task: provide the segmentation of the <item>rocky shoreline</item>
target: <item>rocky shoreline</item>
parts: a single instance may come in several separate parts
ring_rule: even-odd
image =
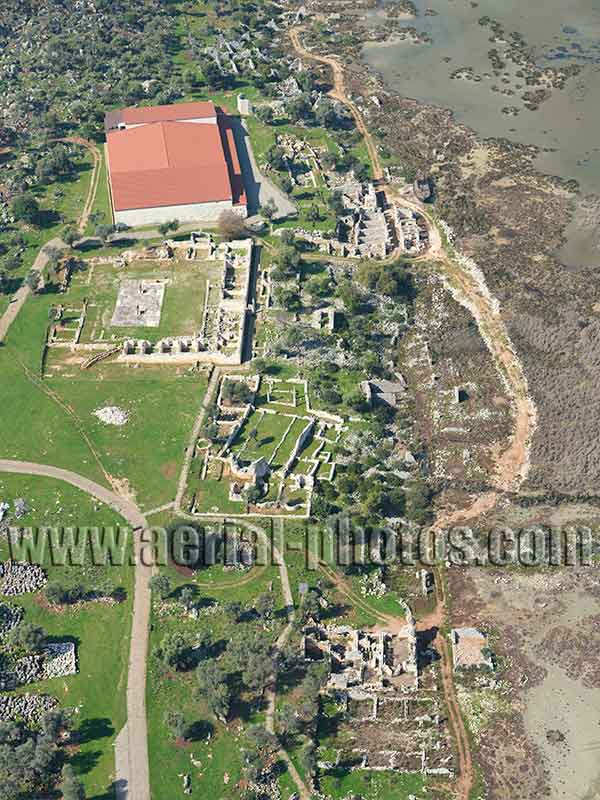
[[[565,230],[572,220],[579,200],[578,182],[540,173],[535,164],[540,148],[501,139],[481,139],[474,131],[457,122],[451,110],[426,104],[394,94],[384,83],[382,77],[361,60],[362,33],[354,27],[348,37],[348,19],[338,14],[339,19],[327,19],[325,39],[307,29],[304,35],[305,44],[333,54],[344,64],[346,83],[377,141],[379,151],[388,163],[397,164],[408,180],[428,176],[435,188],[434,214],[448,222],[455,231],[459,250],[476,261],[483,272],[491,292],[498,299],[513,342],[522,359],[539,413],[539,426],[532,445],[532,465],[525,491],[583,495],[592,492],[600,479],[600,420],[586,411],[590,387],[600,380],[600,347],[596,343],[600,334],[600,292],[584,272],[565,267],[556,256],[566,241]],[[310,7],[317,15],[327,15],[333,4],[316,0]],[[587,363],[586,380],[582,382],[578,364]],[[324,81],[331,77],[323,70]]]

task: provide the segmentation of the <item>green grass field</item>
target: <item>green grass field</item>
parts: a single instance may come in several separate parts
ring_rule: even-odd
[[[423,777],[417,774],[408,774],[402,775],[391,773],[379,773],[371,771],[359,771],[349,772],[341,770],[334,773],[326,774],[319,777],[321,793],[332,800],[342,800],[354,794],[358,794],[365,800],[380,800],[380,798],[394,798],[394,800],[406,800],[409,796],[423,791],[425,784]]]
[[[92,566],[88,560],[84,566],[50,566],[45,562],[50,580],[58,580],[66,586],[81,582],[84,586],[109,591],[119,588],[124,591],[125,601],[117,603],[90,602],[59,612],[52,610],[40,601],[40,593],[10,599],[25,609],[24,621],[40,625],[51,636],[60,640],[69,639],[76,641],[79,670],[76,675],[30,684],[22,691],[47,693],[55,696],[63,707],[75,708],[74,728],[78,742],[70,760],[84,783],[89,800],[108,800],[113,797],[112,785],[114,778],[114,740],[125,721],[125,699],[133,589],[133,570],[126,559],[124,566]],[[24,498],[31,510],[18,524],[27,526],[54,525],[58,526],[123,525],[122,521],[115,512],[87,495],[62,482],[43,478],[0,474],[0,497],[13,502],[16,497]],[[5,539],[0,545],[0,553],[3,559],[8,555]]]
[[[260,724],[264,719],[264,709],[255,703],[251,705],[243,694],[241,702],[236,703],[226,726],[211,715],[203,700],[194,698],[196,683],[194,672],[172,672],[160,678],[151,657],[147,696],[151,790],[153,800],[179,796],[182,784],[181,774],[189,774],[191,778],[192,798],[214,797],[223,800],[237,800],[240,796],[239,781],[242,769],[241,749],[244,744],[244,731],[250,724]],[[200,582],[199,596],[205,604],[239,601],[247,608],[272,582],[275,593],[277,615],[268,634],[273,641],[283,624],[281,615],[283,602],[277,568],[273,567],[235,576],[219,566],[200,571],[192,580],[182,576],[171,567],[164,570],[171,580],[173,597],[184,584],[196,588]],[[174,630],[192,632],[200,625],[218,649],[222,647],[241,630],[252,631],[257,621],[231,623],[221,611],[200,618],[199,622],[177,615],[160,615],[154,603],[150,644],[151,650],[157,647],[166,633]],[[163,722],[166,710],[175,710],[183,713],[187,724],[194,726],[191,741],[185,746],[179,746],[169,735]],[[205,588],[205,582],[211,579],[220,584],[225,583],[228,588]],[[191,757],[201,762],[202,767],[195,767],[191,762]]]
[[[294,448],[300,435],[308,423],[308,419],[298,418],[293,423],[281,445],[278,449],[273,464],[274,468],[283,467],[292,454]]]
[[[220,513],[232,515],[246,513],[246,505],[242,502],[237,502],[229,500],[229,492],[230,486],[229,481],[207,478],[201,481],[196,478],[192,477],[188,483],[187,494],[191,498],[194,494],[196,498],[196,504],[200,512],[207,513]]]
[[[80,305],[86,297],[89,302],[85,323],[81,339],[82,343],[115,337],[122,339],[128,337],[157,341],[166,336],[192,335],[200,329],[203,317],[207,280],[220,281],[220,270],[216,264],[178,259],[171,261],[135,261],[118,271],[112,264],[90,264],[86,270],[75,274],[67,297],[69,305]],[[158,327],[112,326],[112,319],[120,286],[124,280],[166,280],[160,320]]]
[[[97,382],[93,373],[80,372],[74,377],[54,378],[48,381],[48,386],[68,402],[97,451],[107,472],[119,481],[124,481],[143,509],[149,509],[174,500],[186,442],[206,389],[206,380],[196,375],[173,377],[169,368],[151,368],[147,370],[130,370],[122,366],[119,371],[106,369],[98,374],[108,376]],[[95,417],[93,412],[99,408],[113,405],[125,409],[129,414],[128,422],[123,427],[107,426]]]
[[[206,389],[206,378],[186,370],[158,367],[136,370],[107,363],[87,372],[72,367],[44,381],[39,379],[44,331],[47,325],[48,308],[54,298],[50,295],[30,298],[11,329],[5,346],[0,347],[0,367],[3,377],[0,387],[0,399],[11,412],[10,422],[0,430],[0,450],[5,458],[36,461],[66,468],[105,484],[106,478],[83,434],[88,436],[106,471],[116,478],[127,482],[143,508],[151,508],[173,500],[186,442]],[[118,405],[130,412],[130,419],[124,427],[104,426],[93,414],[93,410],[106,405]]]
[[[48,320],[48,309],[54,298],[50,295],[30,298],[11,328],[5,343],[0,349],[0,371],[2,375],[0,386],[0,400],[4,408],[11,408],[10,420],[0,428],[0,450],[5,458],[35,461],[71,469],[101,483],[105,483],[105,479],[90,450],[66,410],[47,394],[47,387],[39,379],[41,368],[44,336]]]
[[[269,460],[292,422],[292,417],[276,414],[262,414],[258,411],[250,416],[240,432],[232,447],[232,451],[239,456],[243,462],[250,462],[262,457]],[[255,436],[251,435],[254,430]]]

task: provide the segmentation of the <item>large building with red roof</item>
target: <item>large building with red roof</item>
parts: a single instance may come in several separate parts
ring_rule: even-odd
[[[233,131],[228,117],[210,102],[196,102],[170,105],[122,109],[108,112],[105,118],[108,169],[114,219],[115,223],[123,223],[133,227],[176,219],[182,222],[215,221],[223,211],[232,210],[246,217],[246,200]]]

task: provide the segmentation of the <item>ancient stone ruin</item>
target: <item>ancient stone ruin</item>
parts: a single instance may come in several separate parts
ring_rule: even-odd
[[[417,636],[412,615],[408,612],[406,623],[399,631],[364,631],[345,626],[310,623],[304,627],[302,645],[304,658],[310,661],[325,661],[329,667],[329,675],[322,693],[329,703],[327,715],[332,718],[331,701],[335,704],[335,737],[333,745],[335,756],[332,761],[319,761],[319,768],[326,772],[338,769],[407,772],[414,772],[451,777],[454,773],[452,740],[445,721],[444,712],[438,693],[420,686],[417,655]]]

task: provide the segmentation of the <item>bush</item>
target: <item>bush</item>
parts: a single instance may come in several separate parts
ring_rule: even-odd
[[[233,403],[249,403],[252,399],[252,392],[248,386],[244,382],[238,381],[226,381],[222,388],[222,396],[224,400]]]
[[[21,647],[31,651],[40,651],[45,646],[47,639],[46,633],[42,628],[31,623],[23,623],[11,631],[10,638],[11,644],[16,647]]]
[[[31,224],[38,224],[40,217],[40,210],[37,200],[30,193],[25,193],[16,197],[11,204],[11,210],[16,219]]]
[[[167,576],[161,575],[155,575],[150,578],[150,588],[152,593],[157,593],[162,600],[166,599],[171,592],[170,582]]]
[[[164,236],[171,231],[175,232],[179,228],[180,224],[178,220],[174,219],[160,224],[158,227],[159,232]]]
[[[67,764],[63,767],[62,774],[62,778],[61,789],[63,800],[85,800],[85,792],[82,784],[76,776],[71,765]]]
[[[164,724],[168,731],[169,731],[173,738],[187,739],[188,727],[185,722],[184,716],[179,712],[171,710],[166,710],[164,717]]]
[[[218,218],[218,231],[223,237],[230,240],[243,239],[248,237],[249,233],[244,220],[238,214],[233,211],[223,211]]]
[[[163,637],[156,654],[159,660],[166,669],[174,669],[180,671],[193,667],[193,659],[190,640],[188,636],[179,632],[171,632]]]
[[[44,589],[44,594],[49,603],[56,604],[62,604],[66,602],[67,594],[63,586],[57,582],[49,582]]]

